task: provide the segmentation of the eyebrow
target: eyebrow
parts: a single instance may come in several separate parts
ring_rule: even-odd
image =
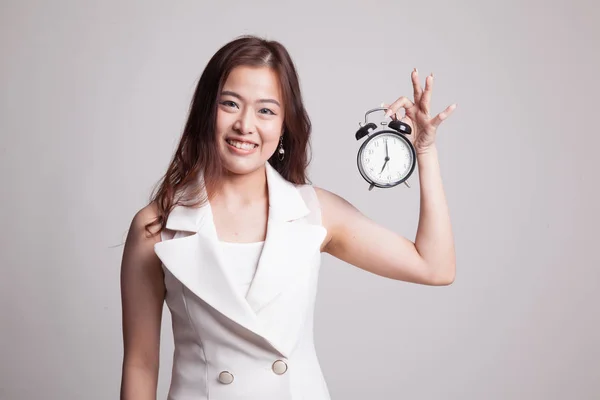
[[[221,96],[229,95],[230,96],[243,100],[242,96],[234,92],[230,91],[221,91]],[[280,107],[281,107],[279,102],[277,100],[273,99],[261,99],[257,100],[257,103],[270,103],[275,104]]]

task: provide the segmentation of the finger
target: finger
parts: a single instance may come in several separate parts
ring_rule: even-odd
[[[406,117],[406,112],[404,111],[403,113],[403,108],[400,108],[396,113],[392,114],[391,118],[395,120],[399,120],[402,121],[402,119]]]
[[[393,103],[390,106],[386,112],[385,115],[387,117],[398,112],[401,108],[408,109],[414,106],[414,102],[413,104],[407,97],[403,96],[397,100]]]
[[[401,113],[400,110],[398,112],[391,114],[391,118],[394,120],[398,120]],[[391,107],[386,103],[382,102],[380,105],[380,107],[388,109]],[[406,116],[406,112],[404,116],[401,116],[400,120]]]
[[[430,103],[433,85],[433,72],[432,74],[426,77],[425,89],[424,90],[421,98],[420,107],[427,115],[429,115],[430,109]]]
[[[436,116],[436,117],[432,119],[430,123],[436,128],[446,119],[453,113],[457,106],[457,104],[456,103],[449,106],[443,111]]]
[[[385,113],[384,117],[386,117],[388,116],[388,112],[390,107],[387,103],[383,102],[381,102],[380,106],[381,108],[385,108],[386,109],[386,113]],[[395,114],[391,116],[393,117],[391,118],[394,118]]]
[[[414,98],[414,102],[415,104],[419,104],[421,99],[422,91],[419,80],[418,73],[418,71],[415,67],[411,75],[413,85],[414,95],[413,93]]]

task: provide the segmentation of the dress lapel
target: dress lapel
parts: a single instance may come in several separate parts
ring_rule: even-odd
[[[171,230],[192,233],[188,235],[178,235],[172,239],[159,242],[155,245],[155,252],[168,270],[192,292],[224,316],[262,337],[282,354],[286,355],[289,350],[279,345],[283,340],[265,329],[273,321],[261,321],[260,311],[276,298],[304,269],[309,268],[309,262],[319,250],[326,233],[324,227],[309,224],[303,218],[310,212],[296,186],[286,180],[267,162],[266,167],[266,175],[269,197],[269,209],[266,238],[255,275],[245,299],[235,287],[224,267],[210,203],[206,202],[202,207],[196,208],[178,206],[173,209],[168,217],[166,227]]]
[[[259,261],[256,272],[249,289],[246,300],[256,314],[286,288],[304,268],[308,268],[308,261],[315,251],[320,251],[320,245],[326,233],[322,227],[308,224],[301,219],[310,212],[298,190],[293,184],[286,180],[273,168],[267,162],[267,179],[269,191],[269,212],[265,242]]]
[[[167,228],[171,230],[192,232],[193,234],[155,243],[155,252],[167,269],[193,293],[222,314],[240,325],[259,335],[265,337],[258,323],[255,314],[244,299],[235,288],[222,265],[219,249],[219,245],[210,205],[207,203],[199,208],[192,208],[180,206],[174,208],[167,221]]]

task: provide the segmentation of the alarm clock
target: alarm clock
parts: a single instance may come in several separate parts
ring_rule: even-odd
[[[373,187],[384,188],[391,188],[403,183],[410,188],[407,180],[414,171],[416,164],[416,153],[413,145],[406,136],[411,134],[411,126],[399,120],[380,121],[381,128],[373,122],[368,122],[368,115],[377,111],[387,111],[386,107],[379,107],[366,111],[364,123],[359,123],[360,127],[355,135],[357,141],[367,137],[358,150],[357,159],[357,164],[360,174],[369,184],[369,192]]]

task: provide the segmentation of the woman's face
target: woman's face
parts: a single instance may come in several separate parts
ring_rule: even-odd
[[[235,174],[243,174],[251,172],[263,166],[277,149],[282,132],[284,118],[281,91],[278,76],[273,70],[267,67],[252,67],[240,66],[232,70],[225,83],[219,97],[216,124],[217,147],[225,169]]]

